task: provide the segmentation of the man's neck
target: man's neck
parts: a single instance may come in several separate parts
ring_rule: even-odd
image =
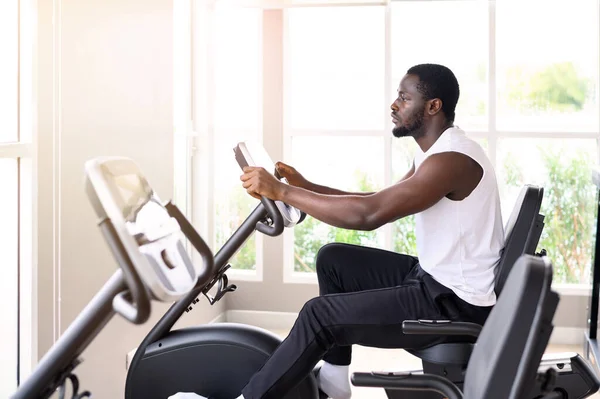
[[[443,121],[443,123],[435,124],[426,129],[426,133],[415,139],[417,143],[423,152],[427,152],[439,138],[448,128],[453,127],[453,122]]]

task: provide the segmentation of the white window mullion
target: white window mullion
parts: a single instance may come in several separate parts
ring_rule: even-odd
[[[290,69],[291,71],[288,52],[290,47],[289,28],[289,14],[285,8],[283,11],[282,35],[283,45],[282,54],[283,58],[282,62],[283,68],[283,153],[283,159],[294,165],[292,145],[293,145],[293,138],[298,134],[289,128],[291,122],[290,113],[285,111],[290,107],[291,102],[290,87]],[[294,229],[284,229],[283,238],[283,281],[285,283],[294,283],[298,282],[299,275],[294,272],[295,262],[294,256],[295,250],[295,238]],[[316,277],[310,273],[309,282],[316,282]]]
[[[193,212],[193,222],[203,236],[207,237],[207,241],[211,249],[215,250],[214,235],[214,202],[211,194],[214,184],[214,158],[213,154],[214,116],[214,107],[212,99],[215,95],[214,62],[215,50],[213,33],[214,25],[214,3],[205,3],[193,1],[192,39],[193,53],[192,62],[193,66],[192,77],[193,90],[192,95],[193,112],[192,117],[192,130],[198,134],[194,137],[192,146],[194,183],[192,187],[192,201],[197,212]]]
[[[497,147],[498,135],[496,129],[496,118],[497,114],[496,109],[496,51],[496,5],[495,1],[491,1],[488,3],[489,11],[489,38],[488,61],[488,147],[488,153],[493,167],[497,170],[496,164],[497,162]]]
[[[384,143],[384,160],[383,164],[384,170],[384,187],[390,186],[392,182],[392,137],[387,137],[383,139]],[[391,223],[387,223],[381,228],[383,231],[383,235],[384,239],[383,248],[387,250],[393,250],[393,236],[392,238],[393,231],[393,227]]]
[[[386,126],[386,131],[375,129],[346,130],[310,129],[297,129],[289,128],[285,129],[285,135],[290,137],[309,136],[342,136],[346,137],[369,136],[383,136],[387,137],[388,134],[387,129],[387,125],[391,126],[388,121],[385,126]],[[386,94],[386,101],[387,99],[387,92]]]
[[[385,7],[384,25],[385,49],[384,94],[384,99],[383,104],[387,104],[390,98],[394,98],[390,95],[393,91],[392,72],[392,57],[391,53],[392,41],[392,25],[391,17],[392,11],[390,2]],[[392,141],[391,132],[393,127],[391,119],[388,113],[384,113],[384,125],[385,129],[384,146],[384,186],[389,186],[392,182]],[[388,223],[383,227],[384,245],[384,249],[389,250],[393,250],[392,224]]]
[[[20,143],[13,145],[14,155],[20,157],[19,168],[19,303],[18,345],[19,361],[18,378],[19,382],[25,380],[30,374],[38,359],[37,346],[37,259],[37,198],[35,184],[37,180],[37,169],[36,146],[32,144],[34,127],[34,102],[36,102],[37,84],[34,78],[34,53],[36,49],[37,21],[37,9],[35,0],[19,0],[18,75],[18,136]]]
[[[30,374],[37,359],[37,335],[32,326],[32,321],[36,313],[33,303],[36,296],[34,288],[36,284],[36,271],[34,267],[34,259],[36,259],[37,235],[33,233],[35,231],[36,209],[35,204],[36,198],[33,194],[35,178],[34,160],[27,158],[20,158],[19,174],[19,297],[19,380],[24,381]]]
[[[174,94],[173,109],[174,141],[174,188],[173,201],[189,219],[192,213],[191,198],[191,174],[192,126],[192,80],[191,76],[193,67],[191,47],[192,43],[192,32],[193,6],[191,0],[184,0],[174,3],[173,17],[174,23],[174,41],[173,90]]]
[[[494,132],[497,137],[502,138],[530,138],[553,139],[594,139],[599,136],[599,132],[565,132],[543,131],[532,131],[520,130],[510,131],[496,130]]]
[[[215,139],[214,100],[216,97],[216,84],[215,61],[217,52],[216,49],[215,26],[216,13],[215,4],[213,3],[209,5],[208,13],[207,50],[207,72],[206,76],[207,98],[207,118],[205,150],[204,154],[207,160],[207,170],[206,181],[209,188],[210,186],[210,192],[214,192],[215,160],[214,153]],[[207,217],[207,236],[212,244],[212,248],[216,250],[215,235],[215,217],[216,212],[213,195],[207,195],[207,208],[208,212]]]
[[[597,31],[596,33],[597,37],[600,37],[600,1],[596,0],[596,15],[598,18]],[[600,130],[598,133],[596,150],[598,163],[600,163]],[[597,56],[597,65],[600,66],[600,40],[598,41]],[[596,98],[600,100],[600,85],[596,85]],[[600,112],[599,114],[599,130],[600,128]]]
[[[341,7],[358,6],[362,7],[377,6],[382,6],[388,4],[390,0],[308,0],[227,0],[227,4],[231,6],[257,8],[265,10],[273,10],[308,7],[314,8],[323,7]]]

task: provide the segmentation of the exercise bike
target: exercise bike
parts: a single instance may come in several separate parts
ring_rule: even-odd
[[[249,380],[265,362],[281,341],[276,335],[264,329],[238,323],[218,323],[171,330],[177,320],[204,296],[212,306],[228,293],[235,291],[236,286],[229,284],[226,272],[230,267],[229,260],[256,230],[271,237],[280,235],[286,227],[292,227],[302,221],[305,215],[296,209],[278,201],[274,202],[263,197],[258,205],[215,255],[214,262],[216,272],[207,284],[197,286],[171,307],[151,330],[136,350],[128,369],[125,391],[125,399],[164,399],[178,392],[195,392],[206,397],[236,397]],[[262,147],[241,142],[235,149],[235,156],[240,166],[259,165],[274,171],[274,164]],[[318,390],[315,377],[311,374],[286,395],[284,399],[318,399]],[[182,231],[193,244],[199,236],[190,224],[181,220]],[[166,208],[170,214],[179,214],[178,222],[182,217],[173,204],[167,204]],[[216,291],[212,296],[208,293],[216,286]]]
[[[125,399],[163,399],[176,392],[195,392],[204,396],[236,397],[253,374],[258,370],[280,343],[280,339],[269,332],[252,326],[228,323],[192,327],[170,331],[176,321],[198,301],[198,296],[204,294],[212,304],[237,287],[228,284],[226,273],[229,259],[256,230],[273,237],[302,221],[305,214],[281,202],[273,202],[264,198],[261,202],[215,256],[215,266],[219,271],[210,284],[203,288],[198,287],[172,306],[146,337],[138,348],[128,370]],[[414,373],[432,373],[448,377],[460,387],[463,381],[467,364],[482,326],[440,322],[414,321],[406,323],[405,333],[420,333],[451,335],[449,343],[422,349],[420,353],[426,369]],[[515,220],[508,223],[511,232],[506,238],[515,244],[507,245],[503,254],[503,264],[496,277],[496,284],[499,288],[505,283],[513,265],[521,254],[535,252],[543,226],[543,216],[539,214],[543,190],[534,186],[525,186],[513,213]],[[555,390],[568,399],[588,397],[598,390],[598,379],[581,357],[574,354],[559,359],[549,356],[545,357],[539,367],[540,374],[551,368],[555,370]],[[274,164],[262,146],[252,142],[238,143],[234,150],[235,158],[241,168],[247,165],[263,167],[267,170],[275,170]],[[285,398],[319,398],[313,375],[309,375]],[[424,396],[419,392],[404,393],[403,397],[436,399],[444,396]],[[531,398],[538,398],[541,384],[532,387]],[[206,293],[218,282],[217,293],[213,298]],[[387,397],[395,399],[398,393],[387,389]],[[193,230],[185,235],[193,239]]]
[[[177,392],[196,392],[204,396],[235,397],[280,343],[280,339],[268,331],[250,326],[230,323],[221,323],[170,331],[174,324],[203,294],[212,305],[237,288],[227,280],[228,261],[255,231],[274,236],[302,221],[304,214],[285,204],[263,198],[261,202],[214,257],[200,236],[173,203],[162,204],[134,162],[123,157],[92,160],[86,166],[86,191],[101,221],[100,226],[120,268],[41,362],[29,379],[21,386],[13,398],[48,398],[57,388],[64,394],[65,381],[70,380],[74,386],[73,399],[89,397],[89,392],[78,393],[78,381],[72,371],[80,361],[79,356],[115,313],[119,313],[134,323],[141,324],[148,319],[151,299],[176,302],[154,327],[138,348],[129,368],[126,383],[125,398],[165,398]],[[234,150],[239,166],[256,165],[275,170],[264,149],[242,143]],[[315,378],[311,373],[284,398],[291,399],[315,399],[319,397]],[[204,268],[193,265],[181,242],[182,233],[202,256]],[[215,286],[216,294],[208,295]]]
[[[133,162],[129,160],[118,158],[101,158],[86,162],[86,191],[99,220],[99,227],[119,266],[117,270],[41,360],[31,375],[19,386],[11,399],[48,399],[57,392],[60,399],[69,391],[73,399],[90,398],[92,393],[86,390],[80,391],[80,382],[73,370],[82,362],[80,356],[116,313],[134,324],[144,324],[149,318],[152,300],[167,302],[177,301],[196,286],[204,286],[210,283],[216,274],[212,252],[200,236],[196,235],[193,242],[195,249],[199,252],[202,262],[196,265],[192,264],[185,251],[181,235],[181,226],[190,228],[186,220],[173,206],[167,211]]]

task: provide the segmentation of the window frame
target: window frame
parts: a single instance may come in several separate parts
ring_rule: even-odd
[[[553,138],[586,139],[594,138],[600,146],[600,130],[595,132],[577,132],[521,131],[509,131],[497,129],[497,125],[496,50],[496,0],[488,1],[489,34],[488,39],[488,69],[487,130],[469,130],[469,136],[478,139],[486,139],[488,144],[487,153],[495,169],[497,165],[498,145],[499,140],[510,138]],[[391,179],[392,163],[391,155],[392,149],[392,138],[389,133],[393,127],[391,121],[386,117],[384,131],[356,130],[349,132],[339,130],[293,129],[287,122],[284,130],[285,142],[285,159],[292,159],[291,141],[295,137],[310,136],[384,136],[384,186],[393,184]],[[384,82],[386,89],[384,103],[393,98],[394,90],[391,73],[391,27],[392,1],[387,1],[380,4],[358,4],[360,6],[366,6],[385,7],[385,61]],[[317,283],[316,273],[294,272],[293,247],[293,231],[286,232],[284,252],[286,256],[284,260],[284,283],[305,283],[310,282]],[[586,292],[590,286],[586,284],[553,284],[559,291],[570,294]],[[382,249],[393,250],[392,226],[388,224],[382,227],[385,245]],[[284,36],[288,45],[287,23],[284,29]],[[396,2],[404,1],[413,2],[417,0],[392,0]],[[451,1],[478,1],[476,0],[447,0]],[[596,97],[600,98],[598,94],[599,87],[596,87]],[[292,78],[286,73],[286,81]],[[332,6],[323,1],[323,6]],[[358,6],[355,4],[348,4],[345,6]],[[597,146],[597,158],[600,154]],[[596,8],[600,2],[596,1]],[[287,100],[290,93],[286,93]]]
[[[16,67],[17,90],[15,94],[17,105],[17,131],[16,142],[0,142],[0,159],[13,159],[17,161],[17,193],[18,199],[17,265],[17,357],[15,365],[15,386],[19,385],[31,372],[37,361],[37,335],[36,330],[37,310],[36,271],[35,262],[37,249],[36,238],[36,212],[37,200],[34,189],[37,176],[36,169],[36,149],[33,141],[35,121],[34,109],[35,93],[34,70],[33,66],[35,46],[35,20],[36,4],[34,0],[14,0],[17,4],[18,17]]]
[[[269,10],[281,10],[284,19],[280,31],[284,41],[280,59],[274,61],[283,64],[283,80],[279,88],[283,93],[283,111],[284,116],[282,133],[278,140],[283,140],[283,150],[281,154],[271,154],[276,157],[280,155],[285,159],[292,159],[291,143],[294,137],[318,136],[384,136],[384,185],[392,184],[392,138],[389,133],[393,126],[388,117],[384,121],[384,130],[355,130],[351,131],[319,129],[291,129],[286,110],[289,105],[289,62],[286,52],[290,42],[287,19],[287,10],[298,7],[385,7],[385,67],[383,72],[385,104],[393,97],[395,83],[392,80],[391,61],[392,44],[391,23],[393,2],[413,2],[418,0],[375,0],[371,1],[349,0],[312,0],[302,3],[292,0],[229,0],[228,4],[260,8],[265,12]],[[499,140],[510,138],[542,138],[595,139],[598,144],[596,150],[597,157],[600,162],[600,130],[589,132],[582,131],[568,132],[537,130],[501,130],[497,128],[497,87],[496,8],[497,0],[489,0],[487,4],[488,14],[488,87],[487,110],[487,130],[469,130],[469,135],[474,138],[487,140],[487,151],[493,166],[497,166],[498,148]],[[294,272],[293,245],[294,237],[293,230],[286,229],[283,234],[283,283],[317,284],[316,273]],[[558,289],[570,294],[590,289],[587,284],[554,284]],[[386,249],[393,249],[392,225],[382,227]],[[263,115],[270,115],[268,105],[264,103]],[[267,40],[263,39],[265,46],[278,45]],[[596,88],[596,98],[600,98],[600,83]],[[596,10],[600,8],[600,0],[595,0]],[[269,140],[274,138],[265,133],[264,138]],[[477,0],[442,0],[446,1],[479,1]],[[600,58],[600,41],[596,56]],[[597,29],[600,38],[600,20]],[[209,211],[208,218],[213,217]]]
[[[185,193],[188,215],[203,237],[208,237],[207,243],[215,255],[219,249],[216,245],[216,234],[215,205],[214,196],[205,194],[214,191],[216,170],[214,149],[216,140],[215,115],[211,99],[215,97],[215,61],[216,49],[214,33],[215,9],[217,1],[211,1],[200,7],[195,1],[191,1],[189,6],[191,11],[191,23],[189,31],[190,42],[189,46],[192,54],[189,71],[191,91],[185,95],[190,113],[179,121],[181,135],[188,138],[186,154],[191,158],[187,167],[189,179],[185,183],[190,189]],[[227,273],[230,278],[245,281],[263,281],[263,247],[264,243],[262,234],[255,234],[256,265],[254,270],[235,269],[233,264]],[[246,129],[232,128],[227,130],[245,135]],[[175,176],[175,185],[184,184],[184,178]],[[196,262],[201,261],[194,250],[191,258]],[[262,125],[259,134],[258,140],[262,140]],[[176,149],[176,159],[182,150]],[[202,63],[202,56],[207,60]],[[201,110],[202,105],[207,109]]]

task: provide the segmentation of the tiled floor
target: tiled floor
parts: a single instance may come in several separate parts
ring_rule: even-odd
[[[370,348],[358,346],[353,346],[353,361],[350,368],[351,372],[358,371],[405,371],[421,368],[420,360],[403,350]],[[352,399],[387,399],[385,392],[381,389],[353,387],[352,388],[353,394]],[[578,346],[554,345],[548,347],[546,353],[576,352],[582,354],[582,347]],[[283,330],[272,331],[283,338],[287,335],[287,331]],[[600,393],[589,398],[600,399]]]

